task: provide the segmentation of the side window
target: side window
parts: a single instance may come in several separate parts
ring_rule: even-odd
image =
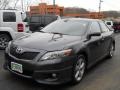
[[[3,22],[16,22],[16,16],[14,12],[4,12],[3,15]]]
[[[111,25],[111,22],[106,22],[107,25]]]
[[[90,33],[99,32],[101,32],[100,27],[98,23],[99,22],[92,22],[91,26],[90,27]]]
[[[105,23],[101,22],[99,22],[101,27],[102,33],[106,32],[110,31],[109,30]]]

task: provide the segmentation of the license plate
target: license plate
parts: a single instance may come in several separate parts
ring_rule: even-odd
[[[11,62],[11,69],[14,71],[16,71],[20,73],[23,73],[23,69],[22,64],[14,63],[16,62]]]

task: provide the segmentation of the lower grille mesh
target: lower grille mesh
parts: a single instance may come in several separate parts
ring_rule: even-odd
[[[10,54],[14,56],[19,59],[32,60],[40,53],[38,52],[24,52],[21,54],[20,54],[16,52],[17,46],[13,46],[15,45],[11,46],[10,50]]]

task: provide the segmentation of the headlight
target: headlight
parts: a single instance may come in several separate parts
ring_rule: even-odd
[[[49,60],[54,59],[55,59],[67,56],[70,56],[72,52],[72,49],[67,49],[69,50],[58,51],[46,53],[41,59],[42,60],[46,60],[51,59]]]
[[[11,44],[11,40],[8,44],[8,46],[6,48],[6,52],[9,52]]]

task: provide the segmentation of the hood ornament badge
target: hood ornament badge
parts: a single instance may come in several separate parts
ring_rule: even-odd
[[[19,47],[16,49],[16,53],[21,54],[23,53],[23,49]]]

